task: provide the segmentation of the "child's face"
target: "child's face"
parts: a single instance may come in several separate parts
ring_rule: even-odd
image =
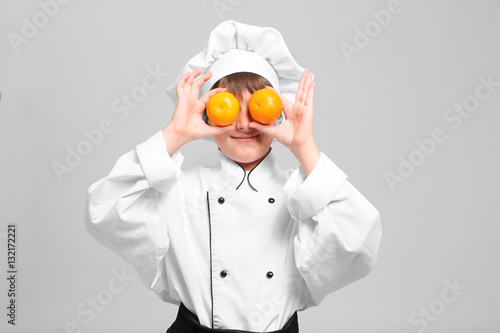
[[[249,170],[257,164],[262,157],[266,155],[273,140],[272,136],[263,133],[255,129],[249,127],[249,123],[253,120],[248,109],[248,104],[252,94],[248,91],[245,91],[239,101],[240,105],[240,109],[238,117],[234,123],[236,129],[220,135],[216,135],[215,139],[222,152],[229,158],[240,164],[244,169]],[[208,122],[212,125],[214,123]]]

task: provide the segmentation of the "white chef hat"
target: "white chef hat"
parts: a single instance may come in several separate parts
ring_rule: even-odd
[[[182,69],[174,84],[166,90],[175,105],[177,104],[176,86],[181,77],[188,71],[192,72],[198,67],[203,68],[200,76],[209,71],[213,72],[211,78],[201,87],[199,97],[211,89],[212,85],[225,76],[239,72],[250,72],[260,75],[268,80],[288,101],[294,102],[301,76],[304,70],[294,59],[287,47],[282,36],[276,29],[268,27],[258,27],[229,20],[221,23],[211,32],[206,48],[190,59]],[[283,114],[280,121],[284,120]]]

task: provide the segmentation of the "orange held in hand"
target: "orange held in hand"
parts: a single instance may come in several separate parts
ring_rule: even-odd
[[[206,110],[208,118],[215,124],[219,126],[227,126],[233,123],[237,119],[239,112],[240,105],[238,101],[234,95],[228,92],[219,92],[212,96],[207,104]]]
[[[278,94],[274,91],[266,88],[255,91],[252,95],[249,102],[249,110],[251,115],[254,120],[260,123],[264,124],[268,124],[272,123],[277,120],[280,116],[283,109],[282,103],[280,98]]]

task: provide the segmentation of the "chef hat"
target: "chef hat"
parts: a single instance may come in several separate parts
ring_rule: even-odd
[[[212,77],[201,87],[199,97],[211,89],[212,85],[225,76],[239,72],[250,72],[260,75],[268,80],[288,101],[294,102],[301,76],[304,70],[294,59],[287,47],[282,36],[276,29],[268,27],[259,27],[240,23],[232,20],[221,22],[211,33],[206,48],[190,59],[182,69],[174,84],[166,90],[175,105],[177,104],[176,86],[181,77],[188,71],[192,72],[198,67],[203,68],[200,76],[209,71],[213,72]]]

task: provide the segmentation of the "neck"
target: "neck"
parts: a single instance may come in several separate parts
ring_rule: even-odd
[[[268,152],[266,152],[263,156],[252,162],[245,163],[241,162],[235,162],[242,167],[245,171],[249,171],[256,167],[269,153],[271,151],[271,147]]]
[[[255,161],[247,163],[235,162],[238,163],[244,170],[248,171],[252,170],[263,158],[262,156],[261,158]]]

